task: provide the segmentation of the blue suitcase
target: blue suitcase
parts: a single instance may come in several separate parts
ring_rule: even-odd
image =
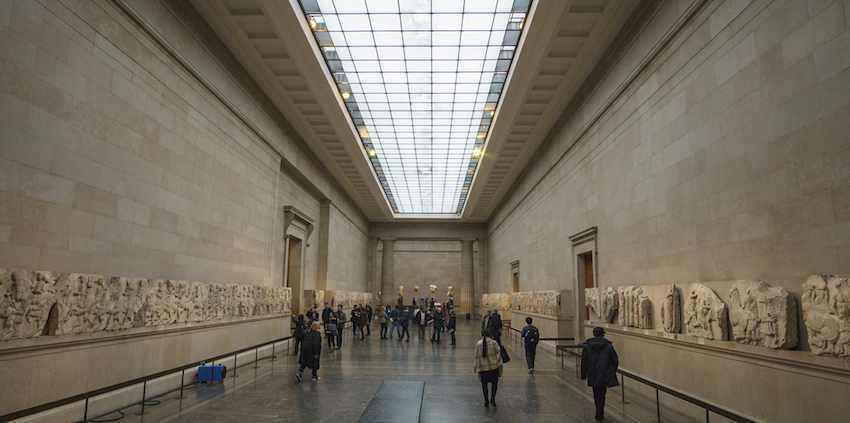
[[[204,383],[207,382],[222,382],[226,374],[226,367],[223,365],[217,365],[213,366],[209,365],[201,365],[198,369],[198,382]]]

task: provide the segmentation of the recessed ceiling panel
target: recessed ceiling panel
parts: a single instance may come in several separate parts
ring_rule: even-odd
[[[462,210],[514,56],[531,0],[300,0],[300,4],[360,137],[394,212],[418,214],[459,214]]]

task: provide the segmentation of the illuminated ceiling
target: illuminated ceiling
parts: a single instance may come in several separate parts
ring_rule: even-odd
[[[509,71],[529,8],[529,0],[301,0],[301,6],[369,158],[394,212],[402,214],[461,214]]]

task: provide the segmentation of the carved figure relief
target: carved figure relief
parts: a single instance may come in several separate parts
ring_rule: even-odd
[[[437,287],[436,285],[430,285],[429,288],[433,296],[434,293],[435,294]]]
[[[652,308],[651,301],[640,286],[625,286],[618,288],[617,292],[618,296],[619,316],[620,324],[624,326],[646,329],[652,329],[652,316],[651,312]]]
[[[730,298],[729,319],[732,326],[733,337],[737,342],[750,345],[757,345],[775,349],[786,349],[793,348],[798,343],[796,300],[785,289],[780,287],[772,288],[764,282],[759,280],[748,279],[736,281],[730,290]]]
[[[446,296],[447,298],[452,299],[453,299],[453,287],[451,286],[447,286],[448,290]]]
[[[510,297],[509,307],[513,310],[529,313],[557,316],[561,314],[560,301],[560,291],[550,290],[552,291],[538,291],[518,292],[510,294],[501,294]]]
[[[849,279],[826,275],[815,275],[809,277],[803,285],[802,303],[803,319],[807,328],[809,346],[814,354],[850,358],[850,283]]]
[[[397,295],[399,299],[403,299],[403,289],[404,287],[400,285],[398,288],[398,290]]]
[[[668,333],[681,333],[681,300],[680,295],[675,285],[671,284],[667,290],[661,310],[661,317],[664,331]]]
[[[115,277],[107,280],[102,275],[77,274],[62,274],[56,279],[48,272],[0,269],[0,292],[3,296],[0,306],[0,339],[4,340],[36,337],[41,336],[54,305],[56,310],[55,335],[61,335],[130,329],[134,327],[168,325],[177,323],[198,322],[237,317],[290,313],[291,288],[212,284],[188,281]]]
[[[418,285],[414,285],[414,292],[418,293],[418,292],[420,288],[420,286]]]
[[[599,288],[585,288],[585,306],[591,309],[594,314],[601,317],[601,307],[599,299]]]
[[[685,323],[688,333],[693,336],[714,340],[727,340],[727,311],[726,304],[718,297],[716,293],[705,285],[697,284],[691,285],[691,292],[685,304]]]

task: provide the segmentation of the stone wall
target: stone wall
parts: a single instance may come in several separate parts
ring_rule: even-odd
[[[367,221],[313,156],[296,139],[266,98],[258,97],[255,85],[216,41],[194,32],[206,24],[184,21],[192,17],[174,10],[184,2],[126,0],[174,50],[165,51],[110,1],[54,2],[36,0],[4,2],[0,9],[0,215],[0,267],[12,269],[50,269],[54,275],[74,272],[87,275],[115,275],[166,281],[201,281],[212,284],[238,285],[240,291],[282,285],[284,256],[283,206],[293,206],[311,218],[319,229],[322,200],[332,202],[327,250],[334,255],[328,270],[330,289],[365,290],[365,249]],[[288,318],[270,323],[227,324],[216,320],[216,346],[177,334],[158,332],[145,335],[139,350],[157,356],[168,350],[168,360],[137,360],[131,372],[90,371],[79,385],[29,371],[47,360],[62,368],[78,364],[82,353],[54,347],[39,357],[15,352],[17,342],[46,342],[54,340],[13,340],[3,346],[5,356],[14,355],[19,366],[2,374],[27,373],[27,380],[16,379],[15,396],[0,395],[6,399],[29,395],[13,405],[31,406],[119,382],[118,375],[137,377],[288,334]],[[316,288],[320,258],[317,229],[305,247],[302,289]],[[107,340],[98,340],[98,359],[106,363],[121,363],[126,349]],[[40,380],[53,384],[46,390]]]
[[[434,297],[436,302],[445,304],[447,300],[448,286],[453,286],[454,303],[459,305],[460,297],[459,289],[463,286],[463,280],[461,256],[461,243],[457,241],[427,241],[401,240],[395,242],[394,269],[394,279],[396,287],[400,285],[404,286],[404,294],[405,304],[411,304],[413,296],[419,299],[423,297],[429,298]],[[474,248],[475,277],[478,278],[479,260],[476,242]],[[379,244],[377,261],[378,269],[381,269],[382,257],[380,253],[383,247]],[[436,292],[432,294],[429,285],[437,285]],[[392,291],[392,300],[394,305],[397,298],[396,292]],[[414,289],[415,285],[421,286],[417,293]]]
[[[761,279],[774,288],[783,288],[799,301],[804,281],[812,274],[847,275],[850,270],[850,141],[850,63],[843,52],[850,50],[850,1],[727,1],[709,0],[665,46],[658,44],[695,1],[667,2],[625,48],[609,53],[616,57],[605,77],[577,111],[563,119],[570,122],[533,164],[489,224],[489,283],[491,293],[510,290],[509,262],[521,261],[521,290],[575,289],[575,272],[569,237],[595,225],[598,229],[595,267],[600,287],[642,286],[653,302],[653,328],[664,328],[658,313],[670,283],[686,288],[695,283],[710,287],[727,304],[734,279]],[[621,366],[658,381],[770,421],[832,420],[847,411],[845,397],[847,376],[819,368],[825,362],[844,369],[844,359],[812,356],[804,329],[795,351],[785,351],[722,341],[736,348],[747,348],[748,356],[700,352],[698,344],[683,348],[663,337],[611,336],[616,345],[622,345]],[[800,356],[817,364],[783,364],[768,377],[758,370],[775,356]],[[657,45],[663,50],[630,80],[630,76]],[[788,377],[795,383],[775,383]],[[794,398],[805,391],[807,400]],[[802,329],[802,312],[796,320]]]

